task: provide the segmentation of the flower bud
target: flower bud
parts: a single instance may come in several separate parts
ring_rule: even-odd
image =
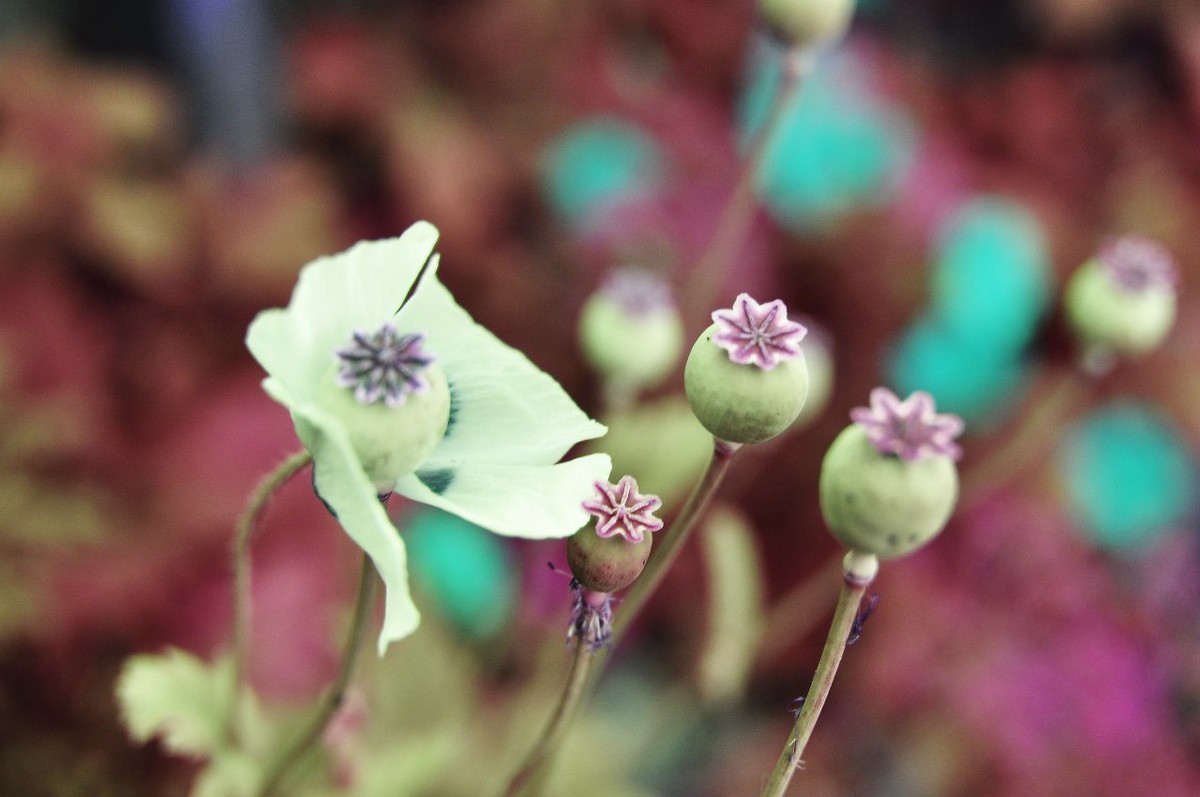
[[[615,484],[596,481],[597,498],[583,502],[583,509],[598,519],[597,523],[580,529],[568,541],[568,563],[575,578],[589,591],[607,593],[622,589],[630,584],[641,574],[651,551],[651,533],[662,528],[663,522],[653,514],[662,504],[657,496],[640,494],[635,478],[625,475]]]
[[[917,393],[902,403],[891,392],[881,388],[872,392],[872,410],[859,409],[852,414],[856,421],[840,433],[824,456],[819,484],[820,505],[826,522],[833,535],[853,550],[889,559],[914,551],[937,535],[949,519],[958,495],[958,478],[954,460],[959,451],[952,439],[963,428],[957,417],[934,414],[932,400],[927,394]]]
[[[601,375],[612,382],[633,388],[653,388],[672,372],[680,356],[683,344],[683,324],[666,282],[648,271],[623,268],[615,272],[601,289],[586,300],[581,313],[579,331],[580,343],[587,362]]]
[[[1084,344],[1093,349],[1107,350],[1117,354],[1141,355],[1158,346],[1173,324],[1176,311],[1175,275],[1170,256],[1154,242],[1134,236],[1127,236],[1111,242],[1072,275],[1064,296],[1064,307],[1068,322]]]
[[[794,46],[803,47],[818,45],[843,36],[848,28],[854,12],[854,0],[760,0],[760,8],[763,19],[771,30]]]
[[[634,581],[642,572],[650,554],[652,546],[651,536],[647,535],[640,542],[634,543],[619,535],[604,538],[597,535],[595,529],[589,524],[568,539],[567,548],[568,563],[573,575],[584,587],[595,592],[609,593],[623,589]]]
[[[787,320],[785,307],[779,300],[761,305],[745,294],[740,294],[732,310],[719,310],[713,313],[714,322],[694,344],[685,366],[685,388],[690,405],[700,423],[718,439],[733,443],[755,443],[767,440],[783,432],[801,413],[808,391],[808,371],[799,343],[806,331],[803,326]]]

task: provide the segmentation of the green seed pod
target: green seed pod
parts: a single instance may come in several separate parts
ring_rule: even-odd
[[[843,430],[831,445],[824,458],[819,481],[819,499],[824,518],[832,534],[851,549],[887,559],[910,553],[928,542],[940,532],[950,517],[957,498],[958,478],[954,462],[950,456],[933,455],[912,459],[880,453],[870,440],[866,429],[856,423]]]
[[[569,538],[567,544],[568,564],[573,574],[585,588],[596,592],[607,593],[618,591],[632,583],[642,572],[650,554],[652,546],[651,535],[647,534],[637,543],[631,542],[619,534],[603,538],[598,535],[593,525],[589,524]]]
[[[661,383],[675,368],[683,348],[683,325],[677,308],[668,301],[639,307],[606,289],[592,295],[584,304],[580,318],[579,334],[582,351],[589,365],[608,380],[633,388],[651,388]]]
[[[318,406],[327,413],[339,419],[368,477],[383,491],[390,491],[399,478],[412,472],[432,453],[444,436],[449,422],[450,394],[448,383],[442,367],[436,362],[423,367],[422,375],[429,385],[423,392],[407,394],[402,405],[392,407],[383,402],[364,404],[355,398],[354,391],[338,384],[335,377],[336,366],[322,379],[315,398]]]
[[[1157,347],[1171,328],[1176,314],[1176,297],[1174,288],[1167,284],[1150,284],[1139,290],[1131,290],[1114,279],[1108,266],[1098,258],[1093,258],[1080,267],[1069,280],[1064,297],[1064,307],[1069,324],[1085,345],[1128,355],[1141,355]]]
[[[719,325],[713,324],[701,335],[692,348],[685,366],[685,390],[692,409],[700,423],[718,439],[734,443],[759,443],[781,434],[799,415],[807,397],[809,379],[804,355],[798,351],[794,357],[778,362],[770,371],[751,363],[735,363],[727,352],[712,342]]]
[[[760,0],[760,8],[763,19],[774,32],[794,46],[805,47],[822,44],[843,36],[850,24],[854,11],[854,0]]]

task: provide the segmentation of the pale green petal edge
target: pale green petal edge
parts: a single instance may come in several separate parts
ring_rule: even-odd
[[[494,462],[546,465],[556,462],[576,443],[604,435],[607,427],[589,418],[554,379],[531,362],[522,352],[508,345],[473,320],[436,277],[437,259],[435,255],[408,303],[397,314],[397,326],[403,331],[425,333],[428,349],[438,356],[451,384],[455,417],[449,432],[428,459],[429,466],[451,466],[466,462]]]
[[[554,465],[530,465],[483,463],[469,463],[447,470],[452,475],[445,489],[436,492],[420,479],[430,480],[431,470],[423,469],[398,481],[396,491],[413,500],[429,504],[460,516],[483,528],[502,535],[530,539],[560,538],[568,536],[588,522],[589,516],[581,506],[582,502],[594,496],[594,482],[607,480],[611,472],[611,461],[607,454],[592,454]]]
[[[360,242],[340,254],[318,258],[303,267],[287,309],[269,309],[258,314],[247,331],[246,346],[269,374],[285,384],[293,395],[303,398],[311,396],[319,379],[333,367],[335,349],[348,341],[355,330],[373,332],[395,315],[428,260],[439,235],[437,229],[427,222],[416,222],[397,238]]]
[[[374,487],[359,464],[348,438],[337,423],[312,406],[298,406],[280,382],[269,379],[262,384],[267,393],[291,410],[297,431],[303,443],[314,456],[314,488],[321,499],[329,506],[348,535],[370,557],[385,585],[385,608],[384,619],[378,642],[378,653],[382,657],[390,643],[410,635],[419,625],[420,615],[412,599],[408,582],[406,550],[401,537],[379,501]]]

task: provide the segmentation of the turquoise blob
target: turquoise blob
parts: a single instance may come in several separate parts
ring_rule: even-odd
[[[484,639],[499,633],[512,615],[517,590],[516,575],[503,541],[493,534],[457,516],[435,509],[425,509],[401,523],[410,573],[422,592],[451,623],[466,636],[475,639]]]
[[[1175,524],[1185,519],[1196,505],[1196,464],[1170,420],[1152,406],[1124,400],[1094,411],[1073,426],[1059,449],[1058,463],[1066,485],[1071,510],[1081,529],[1100,548],[1126,550],[1142,547]]]
[[[924,390],[935,397],[939,411],[957,414],[976,429],[1000,422],[1017,401],[1027,382],[1027,366],[1020,357],[988,348],[978,349],[952,335],[933,318],[924,318],[911,325],[892,348],[888,356],[889,380],[902,396],[916,390]]]
[[[783,225],[806,231],[830,225],[846,213],[860,207],[883,204],[889,200],[912,158],[914,146],[913,125],[907,114],[882,102],[869,91],[867,71],[852,49],[844,48],[824,54],[812,74],[806,79],[798,97],[787,107],[764,153],[757,183],[767,209]],[[743,142],[748,142],[766,120],[781,79],[782,49],[776,44],[763,41],[752,56],[750,73],[741,108]]]
[[[550,203],[567,221],[584,224],[596,213],[632,194],[650,190],[662,180],[664,158],[659,143],[643,130],[629,122],[613,117],[594,117],[569,126],[548,144],[542,155],[543,190]]]
[[[1051,289],[1049,258],[1042,230],[1036,219],[1019,204],[998,198],[979,198],[966,203],[952,219],[942,234],[932,281],[933,300],[932,307],[939,324],[951,334],[978,348],[992,348],[1002,352],[1015,353],[1027,345],[1049,305]]]

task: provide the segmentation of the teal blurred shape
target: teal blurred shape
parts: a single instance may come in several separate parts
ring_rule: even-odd
[[[907,113],[880,100],[869,88],[868,69],[852,46],[824,52],[798,94],[784,112],[766,148],[757,178],[762,199],[769,212],[783,225],[805,231],[826,227],[856,208],[878,205],[889,201],[913,156],[915,129]],[[741,105],[742,137],[744,146],[765,123],[780,83],[785,52],[781,46],[765,38],[758,41],[752,53],[748,78]]]
[[[568,221],[584,224],[596,213],[633,194],[651,189],[663,179],[664,155],[658,142],[640,127],[618,117],[596,116],[572,123],[548,143],[541,156],[543,190],[551,205]]]
[[[499,632],[512,616],[517,589],[516,575],[503,539],[457,516],[431,508],[414,513],[401,523],[408,556],[409,571],[422,592],[451,623],[467,637],[483,640]]]
[[[1014,355],[1029,342],[1050,303],[1051,281],[1044,233],[1035,217],[1019,203],[999,198],[981,197],[965,203],[942,231],[932,277],[932,311],[943,330],[975,347]]]
[[[917,320],[902,335],[889,352],[887,366],[891,382],[902,396],[921,389],[934,395],[939,411],[957,414],[974,427],[1003,420],[1006,410],[1015,405],[1027,382],[1027,365],[1020,356],[988,347],[976,347],[950,333],[936,318],[927,316]]]
[[[1196,464],[1173,423],[1158,409],[1142,402],[1118,401],[1092,411],[1070,428],[1059,450],[1058,464],[1065,481],[1070,508],[1079,526],[1099,548],[1129,550],[1145,545],[1171,526],[1185,519],[1195,506]]]

